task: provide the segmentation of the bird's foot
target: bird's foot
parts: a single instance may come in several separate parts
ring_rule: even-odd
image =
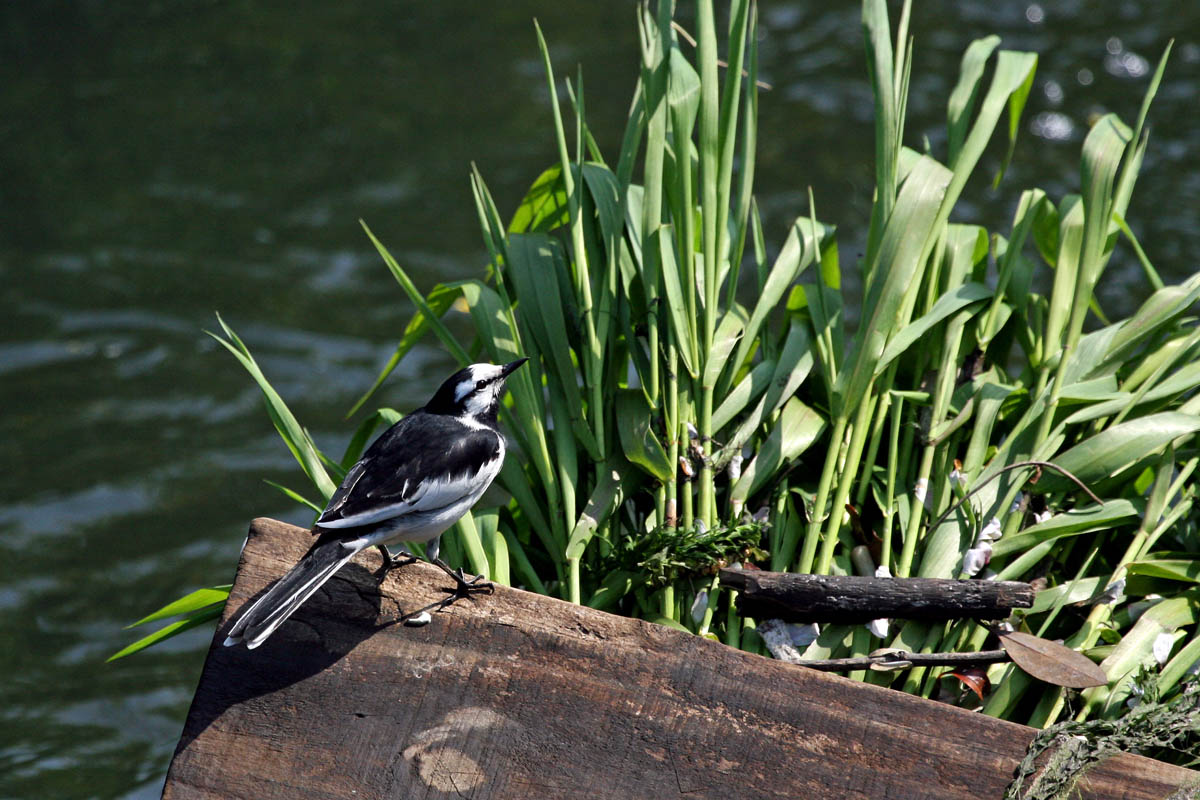
[[[390,571],[407,565],[413,563],[418,560],[417,557],[405,552],[394,555],[383,545],[377,545],[383,556],[382,564],[378,573],[381,580]]]
[[[448,588],[441,590],[451,595],[445,603],[446,607],[461,598],[471,598],[476,594],[494,594],[494,584],[482,580],[483,576],[478,575],[468,580],[460,567],[456,569],[450,567],[439,559],[432,562],[457,582],[454,588]]]

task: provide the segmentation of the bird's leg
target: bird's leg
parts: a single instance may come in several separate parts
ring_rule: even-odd
[[[440,568],[456,581],[456,588],[442,590],[453,594],[452,602],[457,598],[470,597],[476,593],[486,593],[491,594],[494,590],[494,584],[486,582],[480,583],[483,576],[478,575],[468,581],[461,568],[454,569],[439,558],[434,557],[431,562]]]
[[[394,555],[389,551],[386,545],[381,544],[376,547],[381,551],[383,558],[383,563],[381,567],[381,573],[384,575],[392,569],[398,568],[417,561],[417,557],[413,555],[401,546],[401,554]]]

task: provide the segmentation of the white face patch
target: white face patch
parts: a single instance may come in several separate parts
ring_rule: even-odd
[[[484,412],[493,403],[501,388],[501,383],[491,382],[486,385],[477,393],[472,396],[481,381],[489,381],[499,376],[502,372],[502,367],[490,364],[474,364],[469,367],[470,377],[460,382],[455,388],[455,402],[461,402],[466,398],[466,407],[469,414],[476,415]]]

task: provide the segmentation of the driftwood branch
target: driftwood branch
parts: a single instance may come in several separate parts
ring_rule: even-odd
[[[720,571],[721,585],[739,590],[737,609],[740,614],[758,619],[775,618],[793,622],[861,623],[880,618],[896,618],[926,620],[971,619],[1000,619],[1008,616],[1012,609],[1032,607],[1034,593],[1031,585],[1017,582],[811,575],[725,568]]]

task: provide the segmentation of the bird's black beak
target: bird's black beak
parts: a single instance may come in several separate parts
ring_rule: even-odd
[[[500,376],[502,380],[510,374],[529,360],[526,356],[503,366]]]

